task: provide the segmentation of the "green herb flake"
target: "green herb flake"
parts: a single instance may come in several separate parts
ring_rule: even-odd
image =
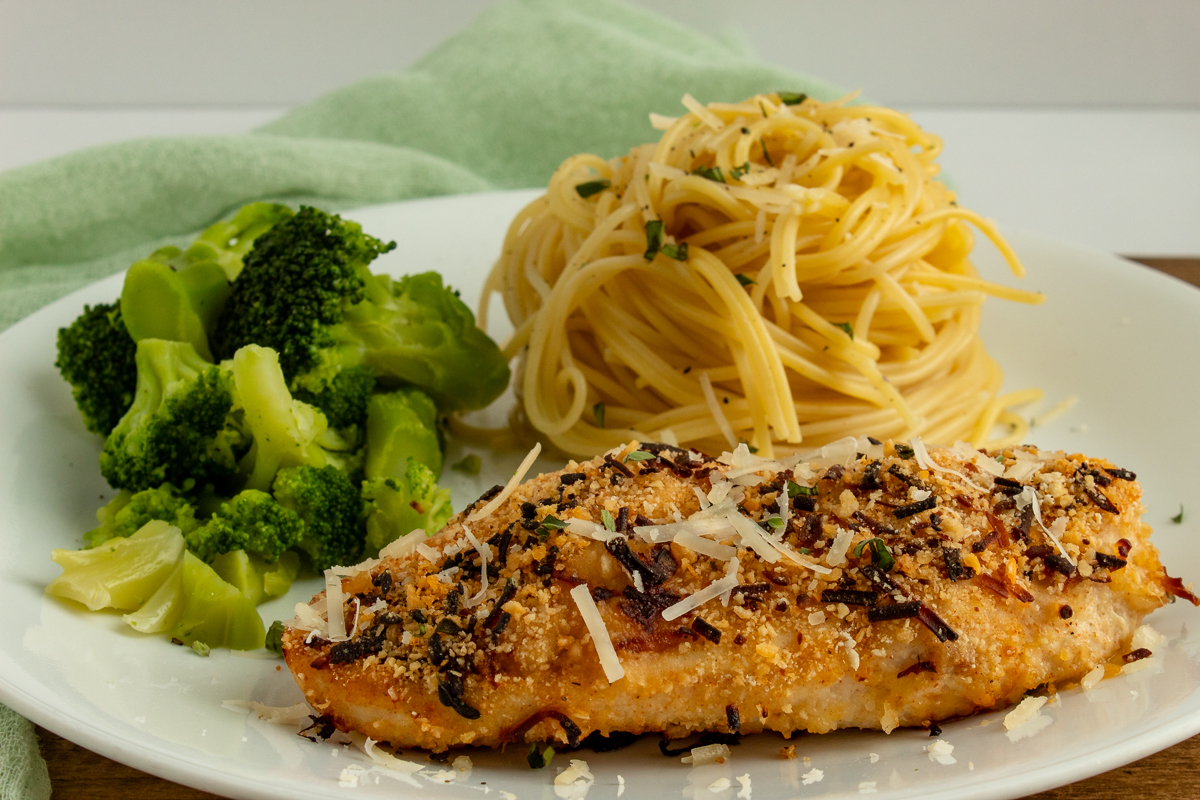
[[[891,570],[895,564],[895,559],[885,542],[877,537],[860,543],[853,549],[853,557],[861,558],[865,549],[869,550],[871,559],[874,564],[886,572]]]
[[[208,657],[211,652],[211,647],[202,641],[196,640],[191,645],[191,649],[199,655],[203,657]]]
[[[751,454],[756,454],[759,449],[745,440],[739,438],[739,443],[746,445],[748,449]],[[727,397],[723,399],[726,404],[729,402]]]
[[[527,756],[527,761],[532,769],[540,769],[548,767],[555,753],[553,746],[548,746],[539,752],[538,745],[536,743],[531,744]]]
[[[764,158],[771,167],[775,166],[766,147],[765,140],[760,139],[760,146],[761,146]]]
[[[788,484],[788,498],[799,496],[818,496],[818,489],[814,487],[803,486],[789,479]]]
[[[605,424],[605,414],[606,408],[604,402],[598,402],[593,407],[592,411],[597,427],[604,428]]]
[[[482,463],[481,457],[476,454],[468,454],[459,461],[452,465],[450,469],[470,475],[478,475],[481,469]]]
[[[739,167],[734,167],[731,171],[731,176],[735,179],[739,179],[750,171],[751,167],[750,162],[746,161]]]
[[[774,516],[767,519],[766,522],[768,526],[775,530],[781,529],[784,525],[783,518]]]
[[[841,323],[834,323],[835,326],[842,330],[853,340],[854,336],[853,327],[848,323],[845,322]]]
[[[646,451],[636,450],[626,456],[622,461],[629,462],[638,462],[648,460],[655,458],[653,454]]]
[[[915,457],[915,452],[912,447],[902,444],[895,444],[894,447],[896,454],[899,458],[906,459],[911,459]]]
[[[283,657],[282,640],[284,629],[283,620],[275,620],[266,632],[264,648],[269,652],[279,657]]]
[[[700,167],[692,172],[701,177],[718,182],[724,183],[725,181],[722,169],[716,166]]]
[[[611,187],[611,181],[607,179],[598,179],[576,185],[576,190],[581,198],[587,198],[599,193]]]
[[[788,106],[801,104],[808,98],[807,94],[787,91],[780,91],[777,94],[781,102]]]
[[[566,528],[568,523],[552,515],[548,515],[540,522],[540,527],[548,530],[561,530]]]
[[[615,532],[615,522],[610,512],[606,509],[601,509],[601,517],[603,525],[609,532]]]
[[[418,623],[419,635],[423,636],[426,634],[427,630],[425,623]]]
[[[1184,508],[1182,504],[1180,504],[1180,509],[1178,514],[1172,517],[1171,516],[1171,521],[1177,524],[1181,524],[1184,520]]]
[[[688,257],[688,245],[686,242],[677,244],[666,244],[661,247],[662,254],[672,259],[679,261],[686,261]]]
[[[664,229],[664,223],[660,220],[650,220],[645,223],[645,231],[647,242],[647,248],[643,256],[646,261],[652,261],[661,249]]]
[[[737,273],[735,276],[741,286],[745,287],[756,284],[756,280],[743,273]]]

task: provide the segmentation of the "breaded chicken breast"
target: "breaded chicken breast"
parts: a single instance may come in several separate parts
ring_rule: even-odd
[[[590,734],[659,732],[674,739],[695,732],[824,732],[850,727],[893,730],[1008,705],[1042,684],[1076,681],[1095,666],[1125,653],[1140,619],[1177,595],[1196,599],[1164,571],[1141,518],[1140,488],[1133,474],[1103,460],[1021,447],[992,453],[858,439],[832,445],[811,461],[759,459],[743,447],[718,459],[661,445],[632,443],[623,449],[482,497],[433,538],[405,537],[382,558],[342,572],[290,623],[283,638],[287,662],[309,702],[339,728],[398,746],[441,751],[454,746],[554,740],[573,746]]]

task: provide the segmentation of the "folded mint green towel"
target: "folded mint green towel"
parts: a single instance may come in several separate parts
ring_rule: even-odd
[[[702,101],[737,101],[756,93],[787,89],[830,100],[841,92],[826,84],[768,66],[736,48],[649,13],[611,0],[515,0],[497,5],[404,73],[376,76],[327,95],[248,135],[143,139],[99,147],[0,174],[0,330],[60,296],[117,271],[164,243],[176,243],[248,202],[267,199],[342,208],[436,195],[544,185],[560,162],[575,152],[592,152],[609,158],[659,135],[647,123],[650,111],[675,116],[687,91]],[[0,800],[17,800],[7,786],[36,786],[35,779],[0,782]],[[8,750],[0,750],[0,776],[19,768]],[[31,733],[27,732],[20,752],[36,752]],[[30,789],[25,796],[40,799],[49,795]]]

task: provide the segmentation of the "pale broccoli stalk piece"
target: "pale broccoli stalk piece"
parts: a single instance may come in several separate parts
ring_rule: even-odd
[[[251,448],[238,467],[247,476],[246,488],[268,491],[280,469],[299,465],[322,466],[329,462],[329,457],[318,441],[327,429],[327,418],[317,409],[292,397],[281,369],[278,355],[273,349],[248,344],[236,352],[232,360],[232,370],[239,408],[243,415],[244,426],[252,438]]]
[[[213,360],[208,341],[231,290],[230,283],[241,270],[243,257],[258,236],[292,213],[286,206],[259,203],[243,208],[232,220],[211,225],[186,251],[173,247],[162,248],[132,265],[126,275],[120,305],[128,332],[135,341],[151,338],[190,342],[206,360]]]
[[[437,410],[431,398],[418,389],[406,389],[372,396],[368,404],[367,421],[367,447],[365,473],[367,479],[403,477],[410,457],[428,467],[436,478],[440,475],[443,464],[443,454],[437,423]]]
[[[46,587],[48,594],[77,601],[93,611],[108,608],[128,611],[140,608],[154,595],[179,564],[185,549],[184,539],[178,528],[161,521],[152,521],[128,537],[115,538],[93,548],[81,550],[54,549],[50,557],[65,570]]]
[[[195,517],[195,507],[169,483],[161,486],[135,493],[123,490],[96,512],[99,526],[83,535],[86,548],[92,548],[114,538],[131,536],[149,522],[153,520],[161,520],[178,527],[185,536],[202,524]]]
[[[216,556],[209,564],[222,579],[236,588],[255,605],[268,599],[280,596],[287,592],[299,572],[300,556],[294,551],[285,551],[275,562],[268,562],[258,555],[241,550],[235,550]]]
[[[100,458],[100,471],[113,487],[133,491],[156,488],[165,483],[181,486],[223,481],[234,476],[238,457],[247,447],[243,434],[228,419],[233,403],[233,381],[226,371],[203,360],[191,344],[147,338],[137,344],[137,388],[132,406],[109,435]]]
[[[375,557],[384,546],[420,527],[431,535],[445,526],[452,514],[450,491],[437,486],[433,473],[429,468],[410,457],[402,477],[368,480],[363,483],[362,495],[367,513],[366,538],[364,557]]]

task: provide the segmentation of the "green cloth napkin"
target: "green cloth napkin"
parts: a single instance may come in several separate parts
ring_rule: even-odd
[[[676,116],[685,91],[703,101],[737,101],[755,93],[785,89],[829,99],[841,93],[832,86],[763,64],[734,44],[717,41],[653,14],[610,0],[513,0],[494,7],[405,72],[374,77],[329,94],[248,135],[151,138],[93,148],[48,161],[0,173],[0,330],[58,297],[121,269],[164,243],[178,243],[247,202],[268,199],[335,209],[436,195],[544,185],[562,159],[581,151],[611,157],[659,136],[647,123],[650,111]],[[11,775],[17,762],[0,749],[0,776]],[[0,800],[23,797],[8,782],[0,784]]]

